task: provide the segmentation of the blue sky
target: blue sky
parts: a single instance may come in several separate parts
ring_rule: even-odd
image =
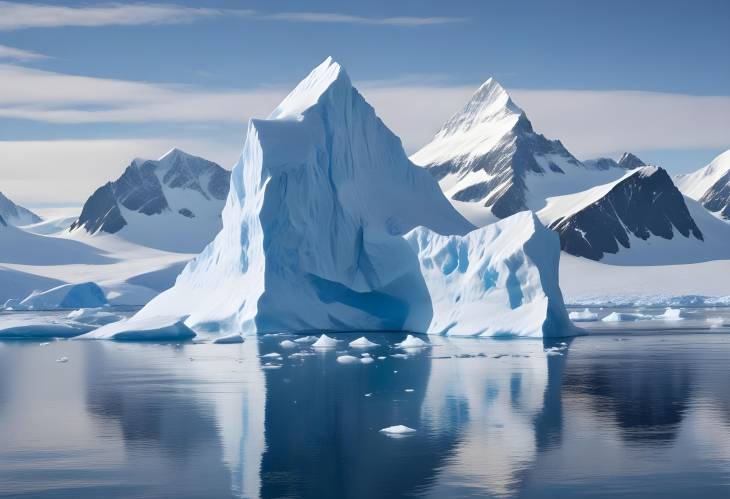
[[[81,203],[94,185],[118,174],[134,156],[158,156],[174,145],[232,166],[249,116],[265,116],[297,81],[329,54],[339,61],[411,153],[424,143],[480,83],[492,75],[508,89],[542,133],[562,140],[579,158],[618,154],[626,148],[675,172],[696,169],[730,146],[730,1],[559,1],[545,2],[469,1],[391,1],[345,2],[275,0],[130,3],[86,2],[0,3],[0,157],[0,189],[28,204]],[[38,176],[69,184],[63,192],[38,190]]]

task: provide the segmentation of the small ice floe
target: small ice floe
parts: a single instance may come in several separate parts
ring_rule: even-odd
[[[361,359],[357,357],[349,355],[341,355],[336,358],[338,363],[345,364],[351,364],[360,363]]]
[[[371,397],[373,394],[371,393],[367,393],[363,396],[367,397]]]
[[[282,348],[291,349],[291,348],[295,348],[298,346],[294,341],[288,340],[284,340],[279,343],[279,344]]]
[[[282,357],[280,353],[276,352],[272,352],[267,354],[261,355],[261,358],[276,358],[278,359]]]
[[[315,353],[311,352],[297,352],[290,355],[289,354],[289,358],[298,358],[307,357],[315,355]]]
[[[545,352],[547,356],[562,356],[563,354],[560,350],[552,349],[546,349]]]
[[[312,343],[316,342],[318,337],[309,335],[310,336],[306,336],[295,339],[294,342],[301,344]]]
[[[91,324],[101,326],[124,319],[123,317],[100,308],[81,308],[70,312],[67,316],[67,318],[74,321],[86,324]]]
[[[61,363],[67,363],[69,360],[69,358],[65,356],[61,356],[56,359],[56,362]]]
[[[244,337],[239,334],[235,333],[237,334],[233,334],[217,338],[212,342],[215,344],[239,344],[244,342]]]
[[[396,358],[407,359],[408,357],[408,355],[400,353],[396,354],[391,355],[392,358]]]
[[[606,316],[601,320],[604,322],[628,322],[641,320],[647,318],[642,314],[629,313],[617,312],[613,312]]]
[[[404,425],[396,425],[381,429],[380,432],[390,436],[399,436],[411,434],[415,433],[416,431],[415,429],[408,427]]]
[[[277,364],[267,363],[260,367],[263,369],[278,369],[282,367],[280,364]]]
[[[724,319],[721,317],[710,317],[706,318],[706,320],[707,324],[708,322],[710,328],[719,328],[723,326],[724,324]]]
[[[587,307],[582,311],[578,311],[570,312],[569,315],[570,320],[577,322],[581,322],[596,321],[598,318],[598,314],[591,312]]]
[[[394,370],[393,373],[395,374],[399,372],[398,370]]]
[[[408,393],[414,392],[414,389],[410,388],[406,388],[404,391]]]
[[[414,348],[424,348],[429,346],[430,344],[421,339],[409,334],[404,341],[396,344],[398,347],[407,349]]]
[[[336,348],[339,341],[324,334],[323,333],[312,345],[313,348]]]
[[[377,356],[378,360],[383,360],[387,358],[384,356],[378,356],[378,358]]]
[[[360,354],[362,358],[363,357],[371,357],[371,354],[366,352]]]
[[[681,313],[681,309],[674,309],[670,307],[665,310],[663,314],[653,317],[658,320],[669,321],[675,321],[682,320]]]
[[[378,344],[373,342],[369,340],[363,336],[349,343],[349,346],[353,348],[373,348],[379,346]]]
[[[46,346],[50,345],[50,342],[43,342],[38,344],[40,345],[38,346]]]
[[[359,361],[363,364],[369,364],[374,362],[374,359],[371,357],[362,357]]]

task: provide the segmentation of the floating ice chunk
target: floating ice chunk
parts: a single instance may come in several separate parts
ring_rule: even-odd
[[[38,344],[40,345],[38,346],[46,346],[50,345],[50,342],[43,342]]]
[[[294,342],[299,343],[313,343],[317,341],[317,337],[313,336],[306,336],[295,339]]]
[[[269,369],[273,370],[274,369],[278,369],[282,367],[281,365],[268,363],[261,366],[262,369],[266,369],[269,370]]]
[[[647,318],[642,314],[629,313],[617,312],[613,312],[606,316],[601,320],[604,322],[628,322],[641,320]]]
[[[378,344],[373,342],[369,340],[363,336],[349,343],[349,346],[353,348],[371,348],[379,346]]]
[[[147,319],[124,320],[105,325],[88,333],[78,337],[78,339],[107,339],[119,341],[164,341],[192,339],[197,334],[184,324],[186,317],[154,317]]]
[[[367,393],[363,396],[367,397],[371,397],[373,394],[371,393]]]
[[[582,311],[578,311],[570,312],[569,317],[572,321],[577,322],[596,321],[598,318],[598,314],[592,312],[587,308]]]
[[[284,340],[279,343],[279,345],[283,348],[289,349],[293,348],[295,348],[299,345],[293,341],[289,340]]]
[[[337,347],[338,341],[330,337],[323,333],[312,345],[312,347],[317,348],[333,348]]]
[[[382,360],[386,359],[386,356],[378,356],[378,360]]]
[[[408,357],[408,355],[400,353],[396,354],[391,355],[392,358],[396,358],[407,359]]]
[[[398,347],[407,349],[412,348],[424,348],[430,346],[430,344],[419,338],[409,334],[404,341],[396,344]]]
[[[409,393],[414,392],[414,389],[410,388],[408,388],[404,390],[405,392]]]
[[[280,353],[276,352],[272,352],[267,354],[261,355],[261,358],[280,358],[282,357]]]
[[[215,344],[235,344],[244,342],[244,339],[239,333],[233,334],[217,338],[212,342]]]
[[[557,349],[546,349],[545,352],[547,356],[562,356],[563,354],[561,350]]]
[[[361,357],[371,357],[371,355],[369,353],[365,352],[366,353],[361,353]]]
[[[370,357],[363,357],[359,360],[363,364],[369,364],[375,362],[373,361],[375,360]]]
[[[663,314],[655,316],[655,319],[667,321],[675,321],[682,320],[681,313],[681,309],[675,309],[668,307]]]
[[[69,358],[65,356],[62,356],[58,358],[57,357],[56,362],[61,363],[67,363],[69,360]]]
[[[337,357],[337,362],[343,364],[349,364],[360,363],[361,359],[360,358],[349,355],[341,355]]]
[[[310,352],[299,352],[289,355],[289,358],[296,358],[307,357],[315,355],[314,353]]]
[[[98,308],[81,308],[70,312],[67,316],[68,319],[81,323],[101,326],[107,324],[121,320],[124,317]]]
[[[398,435],[411,434],[416,432],[416,430],[412,428],[408,427],[404,425],[396,425],[381,429],[380,432],[391,435]]]
[[[36,317],[18,317],[4,318],[0,324],[0,339],[19,338],[30,339],[39,338],[70,338],[78,336],[88,332],[93,329],[93,326],[69,321],[61,321]]]

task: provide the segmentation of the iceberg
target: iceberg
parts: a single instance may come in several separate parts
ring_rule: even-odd
[[[350,342],[349,345],[352,348],[373,348],[379,346],[378,344],[373,342],[369,340],[364,336]]]
[[[683,319],[681,316],[681,309],[675,309],[668,307],[663,314],[658,315],[653,318],[658,320],[669,321],[678,321]]]
[[[411,434],[416,432],[416,430],[412,428],[408,427],[404,425],[396,425],[381,429],[380,432],[391,435],[398,435]]]
[[[569,319],[575,322],[582,322],[595,321],[598,319],[598,315],[596,313],[592,312],[587,308],[582,311],[575,311],[569,313]]]
[[[338,340],[337,340],[326,335],[322,334],[311,346],[314,348],[336,348],[338,344]]]
[[[97,308],[80,308],[82,309],[74,310],[67,315],[67,319],[85,324],[96,325],[100,326],[121,320],[122,316]]]
[[[186,326],[183,318],[162,316],[149,319],[125,320],[108,324],[76,338],[77,339],[107,339],[119,341],[178,341],[192,339],[196,333]]]
[[[13,304],[13,308],[17,310],[47,310],[62,309],[95,308],[104,306],[108,304],[104,293],[96,283],[92,282],[86,282],[77,284],[66,284],[55,287],[42,292],[35,291],[17,304]]]
[[[559,240],[530,213],[521,213],[492,226],[477,229],[453,208],[430,173],[409,161],[399,138],[386,127],[337,63],[328,58],[302,81],[265,120],[251,119],[242,154],[231,175],[231,186],[222,217],[222,230],[200,255],[185,267],[173,287],[157,296],[125,324],[135,330],[137,321],[186,316],[185,327],[212,335],[235,331],[263,334],[279,331],[307,334],[314,332],[397,331],[439,334],[554,336],[576,334],[565,312],[557,280]],[[320,347],[329,342],[324,335],[312,346]]]
[[[644,314],[627,313],[617,312],[613,312],[606,316],[601,320],[604,322],[628,322],[642,320],[647,318]]]
[[[433,307],[433,317],[428,327],[417,332],[463,336],[498,336],[557,337],[578,334],[579,330],[572,325],[565,308],[558,282],[560,250],[557,234],[544,227],[532,212],[521,212],[498,222],[473,231],[464,236],[441,236],[425,228],[418,228],[405,236],[418,254],[421,268]]]

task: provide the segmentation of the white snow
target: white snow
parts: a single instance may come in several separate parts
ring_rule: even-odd
[[[311,346],[314,348],[336,348],[338,344],[338,340],[330,337],[323,333]]]
[[[587,308],[582,311],[575,311],[569,313],[569,317],[572,321],[577,322],[596,321],[598,318],[598,314],[592,312]]]
[[[349,346],[353,348],[371,348],[379,346],[378,344],[373,342],[369,340],[364,336],[350,342]]]
[[[677,176],[673,179],[675,184],[683,194],[695,200],[699,200],[718,180],[730,171],[730,148],[716,157],[706,166],[690,174]]]
[[[399,435],[415,433],[416,431],[415,429],[402,425],[396,425],[381,429],[380,432],[388,434]]]

